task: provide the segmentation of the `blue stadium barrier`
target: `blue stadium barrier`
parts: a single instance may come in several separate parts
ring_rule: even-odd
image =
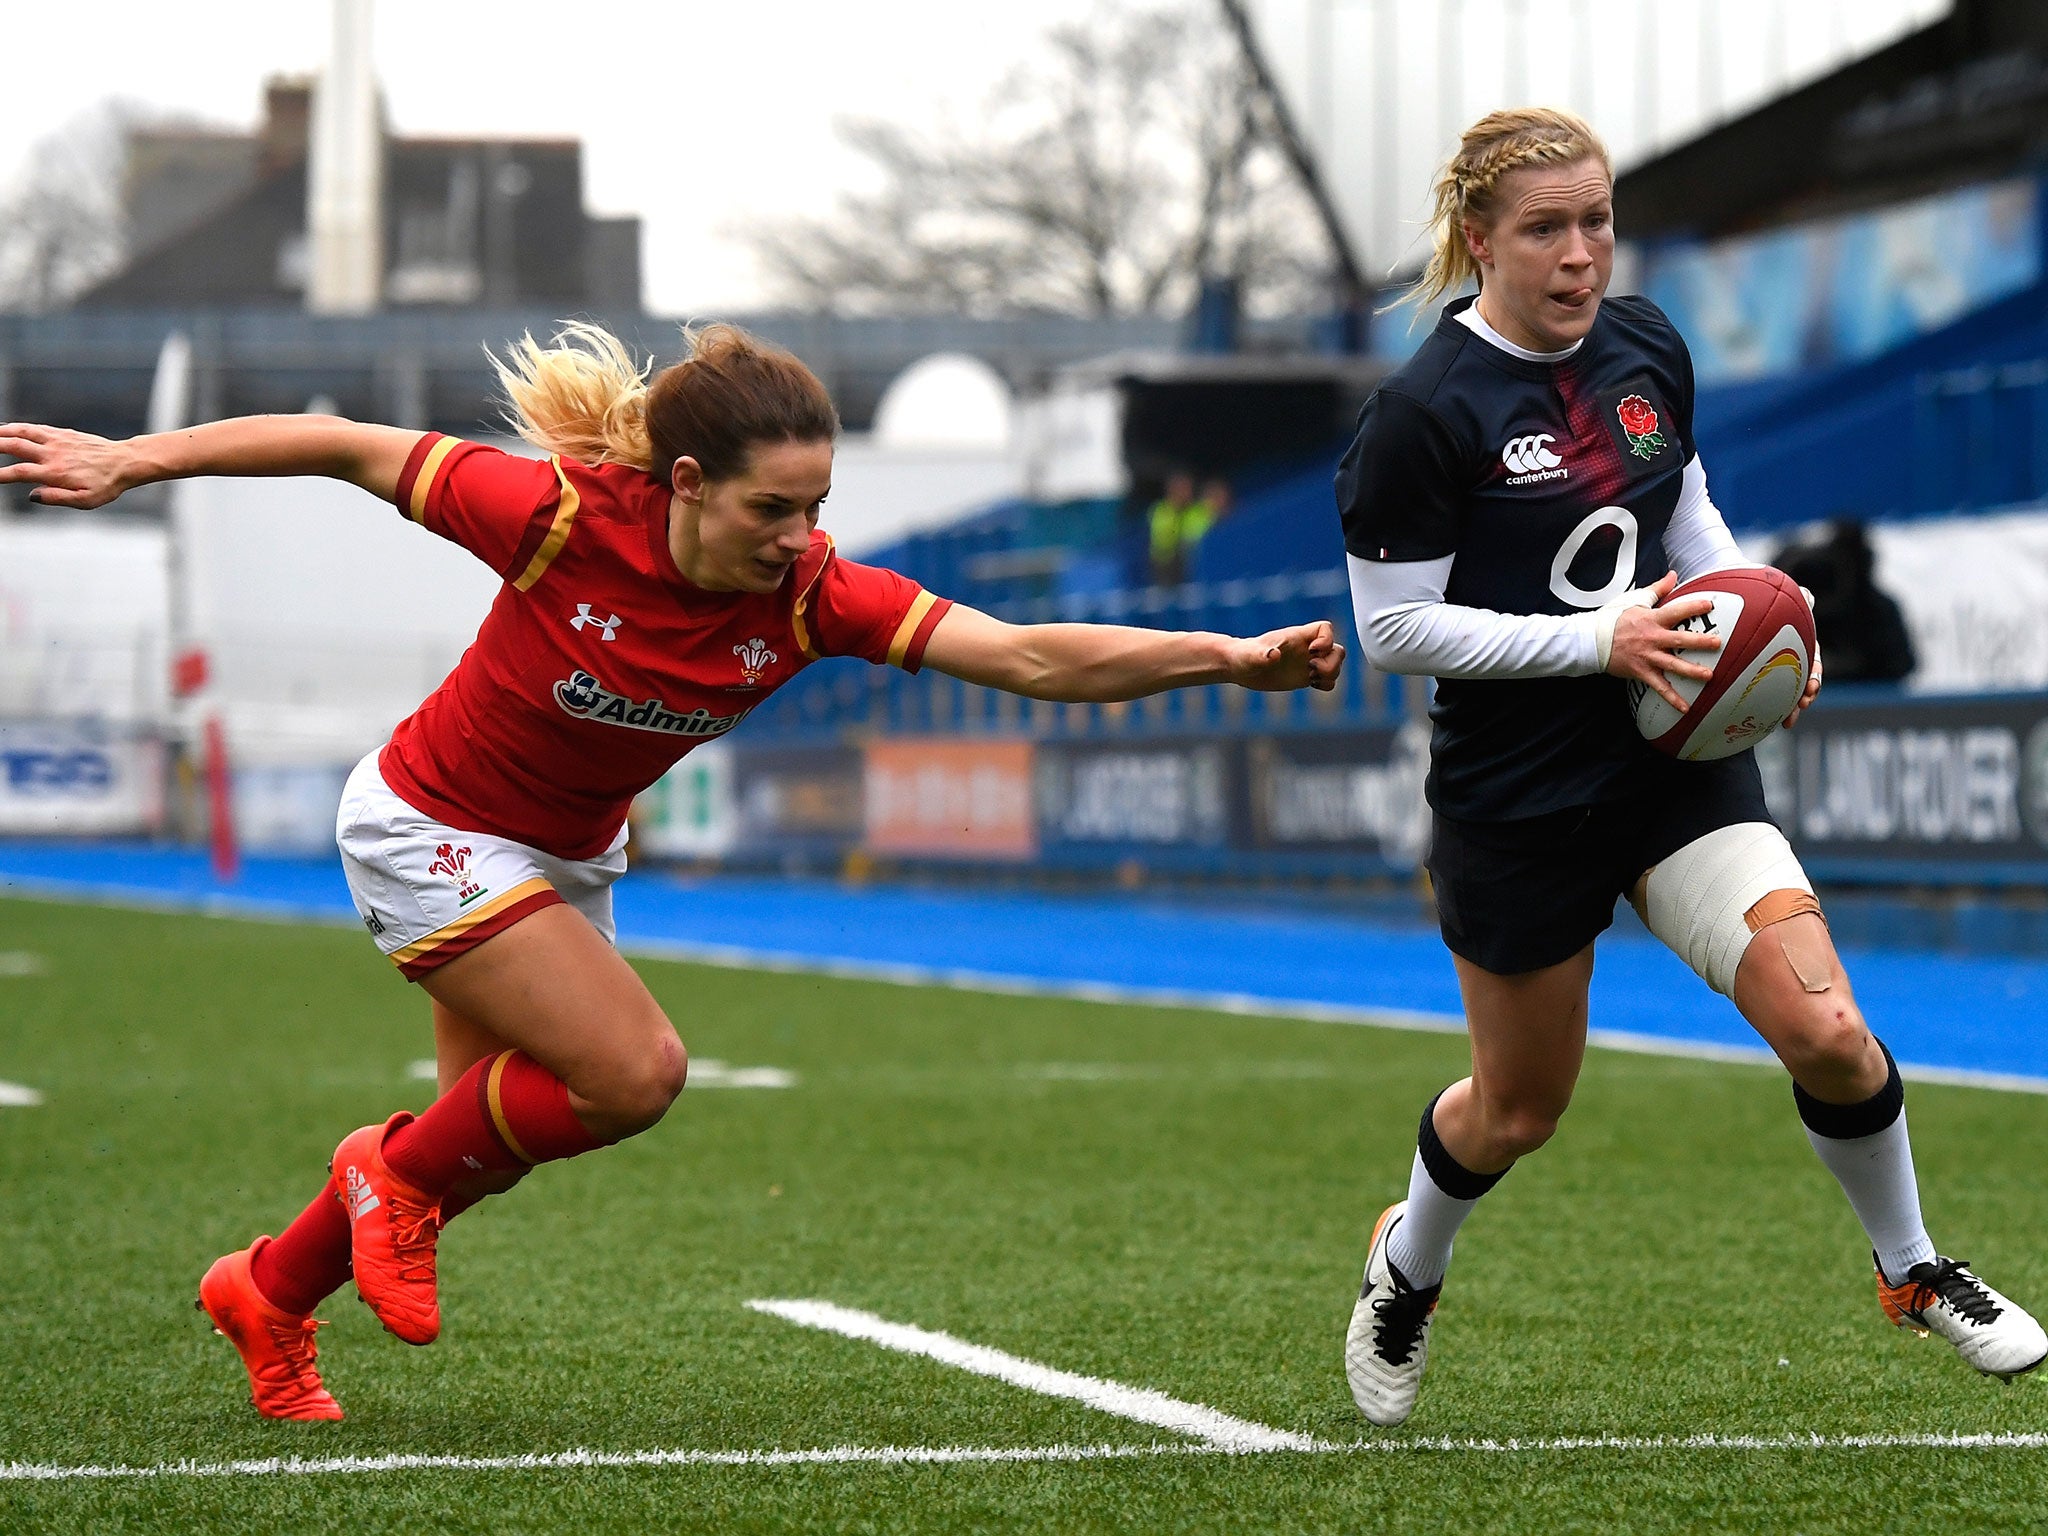
[[[1696,432],[1718,503],[1736,528],[1777,528],[1839,513],[1870,519],[1987,509],[2048,496],[2048,287],[2036,287],[1868,361],[1787,381],[1702,391],[1696,413]]]
[[[1009,733],[1049,738],[1153,735],[1163,731],[1214,734],[1292,728],[1377,726],[1406,720],[1421,700],[1420,683],[1368,669],[1360,659],[1345,573],[1326,569],[1220,582],[1012,599],[984,604],[994,616],[1011,622],[1096,622],[1253,635],[1285,626],[1328,619],[1351,654],[1340,687],[1332,693],[1259,693],[1224,684],[1181,690],[1121,705],[1055,704],[1024,700],[929,671],[913,675],[844,658],[817,662],[767,700],[747,719],[747,739],[837,739],[851,732],[897,735]]]

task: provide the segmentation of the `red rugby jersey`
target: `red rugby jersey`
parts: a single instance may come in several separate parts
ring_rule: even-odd
[[[821,531],[775,593],[710,592],[691,584],[677,569],[666,542],[670,488],[638,469],[521,457],[430,432],[412,449],[393,498],[402,514],[475,553],[506,579],[475,640],[448,678],[395,732],[379,758],[384,780],[409,804],[452,827],[505,837],[566,858],[591,858],[609,847],[636,796],[694,747],[733,728],[770,693],[819,656],[852,655],[917,671],[929,635],[950,604],[896,573],[841,559]]]

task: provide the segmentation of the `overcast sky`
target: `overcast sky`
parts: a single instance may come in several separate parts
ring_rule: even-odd
[[[391,121],[400,134],[572,135],[584,139],[587,196],[598,213],[637,213],[646,221],[645,296],[653,311],[679,314],[754,307],[768,296],[740,230],[751,220],[822,210],[863,166],[840,146],[832,126],[842,116],[876,116],[928,127],[973,117],[1003,74],[1038,48],[1048,28],[1090,13],[1100,0],[553,0],[376,0],[375,53]],[[1253,0],[1281,74],[1304,96],[1297,113],[1310,135],[1338,129],[1338,152],[1325,155],[1340,199],[1370,204],[1384,233],[1357,236],[1382,263],[1412,242],[1430,174],[1459,123],[1514,96],[1581,102],[1627,159],[1649,117],[1665,143],[1699,118],[1709,89],[1731,108],[1765,92],[1768,80],[1798,76],[1945,10],[1945,0]],[[84,0],[39,7],[27,47],[15,38],[0,104],[0,186],[14,180],[32,143],[104,97],[120,97],[242,128],[255,125],[267,76],[316,71],[328,51],[330,0]],[[1391,78],[1400,127],[1393,141],[1376,132],[1372,89]],[[1393,195],[1374,168],[1397,140]],[[1391,36],[1399,63],[1382,70],[1376,45]],[[1301,76],[1320,57],[1324,88]],[[1431,84],[1446,77],[1458,83],[1455,100]]]
[[[669,314],[749,305],[764,297],[760,278],[735,228],[751,218],[826,208],[860,163],[839,148],[832,127],[837,116],[881,116],[928,124],[974,112],[1011,64],[1027,55],[1050,26],[1088,12],[1092,0],[868,0],[858,5],[819,0],[624,0],[470,3],[459,0],[380,0],[375,13],[375,55],[392,126],[401,134],[566,135],[584,139],[587,195],[596,212],[640,214],[646,221],[645,282],[649,307]],[[0,107],[0,185],[14,181],[33,142],[103,97],[123,97],[245,128],[255,125],[267,76],[316,71],[328,51],[328,0],[90,0],[37,8],[31,49],[13,47]]]

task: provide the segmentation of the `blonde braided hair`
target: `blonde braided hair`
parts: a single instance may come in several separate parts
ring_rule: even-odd
[[[1501,178],[1513,170],[1532,165],[1564,165],[1597,158],[1612,181],[1612,161],[1604,144],[1583,118],[1556,108],[1520,108],[1493,112],[1477,121],[1462,134],[1457,152],[1441,170],[1433,187],[1432,256],[1420,279],[1402,297],[1422,308],[1480,275],[1480,266],[1468,247],[1464,231],[1466,223],[1488,225],[1497,212],[1496,195]]]

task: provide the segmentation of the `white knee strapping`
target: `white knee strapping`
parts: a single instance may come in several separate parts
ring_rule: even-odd
[[[1758,822],[1726,826],[1693,841],[1655,867],[1647,879],[1642,914],[1648,928],[1716,990],[1732,998],[1737,968],[1753,936],[1749,912],[1774,891],[1812,892],[1812,887],[1787,841],[1773,824]]]

